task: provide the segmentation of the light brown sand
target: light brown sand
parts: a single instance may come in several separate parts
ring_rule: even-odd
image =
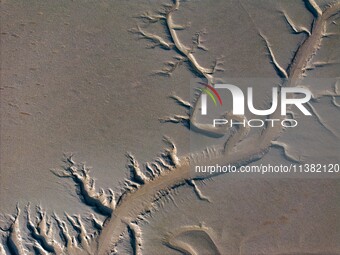
[[[135,16],[148,9],[145,19],[157,19],[150,10],[158,10],[161,3],[151,2],[99,2],[95,3],[77,2],[47,3],[18,1],[2,3],[1,154],[0,204],[2,212],[12,212],[18,201],[25,216],[24,205],[29,201],[33,204],[40,204],[49,211],[38,208],[38,221],[13,216],[12,220],[3,216],[0,252],[5,253],[7,249],[20,254],[36,251],[63,254],[106,254],[115,247],[120,254],[177,254],[175,250],[193,254],[336,254],[340,253],[339,226],[336,216],[340,208],[336,198],[340,192],[338,180],[282,179],[231,179],[226,175],[215,177],[212,181],[187,183],[188,179],[210,177],[205,175],[192,176],[189,166],[189,131],[179,125],[160,123],[158,119],[178,112],[170,121],[195,124],[194,119],[187,120],[183,110],[167,98],[173,93],[187,100],[190,81],[197,73],[211,81],[217,77],[258,77],[289,76],[286,86],[296,86],[296,82],[310,66],[307,60],[313,57],[315,69],[307,71],[307,77],[338,77],[337,35],[321,39],[327,33],[339,33],[336,16],[328,17],[339,10],[339,4],[329,7],[320,3],[323,13],[310,0],[309,12],[303,3],[262,1],[256,4],[252,1],[232,2],[217,1],[214,5],[207,1],[184,2],[173,7],[162,23],[156,22],[148,26]],[[208,157],[204,155],[192,156],[196,162],[245,164],[250,159],[265,162],[288,163],[287,159],[313,160],[319,162],[339,162],[339,110],[329,91],[334,94],[334,83],[323,87],[311,87],[320,98],[309,106],[315,110],[312,118],[299,118],[301,125],[292,132],[284,132],[280,129],[270,128],[261,134],[248,135],[240,130],[229,140],[227,153],[218,152]],[[77,160],[86,161],[95,168],[90,175],[98,177],[97,186],[111,187],[113,191],[94,189],[91,178],[70,156],[66,171],[55,171],[60,175],[69,175],[80,187],[81,200],[75,195],[73,183],[52,174],[49,169],[59,167],[62,152],[73,152]],[[150,164],[149,176],[133,157],[130,158],[131,181],[126,165],[125,155],[128,150],[141,162],[149,162],[163,149],[162,138],[165,133],[175,141],[166,139],[166,154]],[[207,32],[197,42],[198,50],[193,54],[188,51],[192,35],[205,28]],[[224,72],[213,73],[209,64],[221,55],[225,55]],[[28,244],[20,239],[29,235],[38,242]],[[88,214],[93,213],[87,205],[99,211],[94,222]],[[162,48],[143,49],[149,43],[159,43]],[[180,31],[173,25],[189,23],[192,25]],[[308,30],[312,35],[291,33],[295,30]],[[205,135],[207,127],[198,126],[199,135]],[[59,216],[64,212],[81,214],[81,218],[71,215]],[[279,137],[279,141],[272,148],[272,141]],[[98,221],[107,219],[103,228]],[[294,61],[290,69],[286,69],[293,57]],[[299,42],[304,42],[293,56]],[[54,231],[50,230],[50,219],[54,226]],[[59,213],[50,218],[52,210]],[[77,241],[71,242],[73,235],[77,236]],[[30,229],[22,227],[27,221]],[[57,232],[62,233],[63,239],[58,238]],[[133,40],[139,36],[147,40]],[[170,60],[167,68],[161,66]],[[313,30],[309,30],[314,19]]]

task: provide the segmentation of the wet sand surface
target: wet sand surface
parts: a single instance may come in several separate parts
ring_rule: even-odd
[[[113,249],[122,254],[340,254],[339,223],[340,204],[337,199],[340,186],[338,178],[268,178],[249,175],[241,178],[224,174],[211,178],[205,174],[202,181],[188,182],[193,176],[187,165],[193,138],[205,135],[199,132],[192,135],[183,121],[179,123],[163,123],[158,119],[175,115],[186,116],[186,110],[169,97],[175,95],[190,101],[190,82],[203,72],[197,71],[191,60],[182,62],[170,75],[159,75],[168,61],[178,62],[175,56],[183,56],[165,20],[147,22],[148,18],[162,8],[163,1],[29,1],[2,1],[1,6],[1,168],[0,184],[1,240],[0,253],[14,250],[8,241],[20,230],[24,240],[23,254],[33,254],[34,250],[28,237],[35,228],[42,237],[44,223],[27,229],[25,206],[31,202],[32,219],[35,214],[35,205],[41,205],[37,215],[46,209],[48,215],[58,214],[60,218],[52,216],[55,240],[62,244],[66,241],[57,234],[69,214],[67,234],[78,236],[77,241],[60,252],[49,242],[38,241],[36,252],[41,248],[53,254],[107,254]],[[224,57],[223,72],[219,71],[213,74],[214,79],[229,77],[275,78],[280,82],[268,48],[272,50],[280,66],[288,67],[301,43],[308,37],[307,33],[294,33],[287,17],[297,26],[310,30],[319,8],[300,1],[183,1],[171,17],[174,23],[187,25],[184,30],[176,30],[176,34],[183,45],[191,46],[194,34],[201,31],[202,46],[194,54],[199,66],[210,68],[216,58]],[[295,114],[300,126],[275,135],[253,139],[264,148],[254,154],[260,159],[250,164],[291,164],[291,158],[326,164],[340,162],[340,124],[339,97],[323,96],[328,93],[338,93],[336,79],[339,75],[339,12],[335,12],[329,20],[325,21],[327,35],[322,40],[312,62],[315,68],[307,71],[303,85],[320,98],[311,102],[309,108],[313,113],[312,117]],[[245,161],[249,147],[245,141],[228,156],[199,157],[204,163]],[[145,169],[145,162],[156,162],[162,174],[153,178]],[[96,180],[96,192],[91,189],[91,180],[73,160],[91,167],[90,176]],[[15,215],[17,202],[21,208],[20,225],[7,229],[14,220],[4,214]],[[91,212],[100,220],[105,221],[103,230],[92,226]],[[175,45],[170,47],[153,45],[157,40],[156,35]],[[313,78],[328,78],[327,83],[321,85],[304,82]],[[58,171],[54,172],[70,175],[76,183],[70,178],[59,178],[51,170],[66,167],[66,172]],[[326,1],[315,1],[322,11],[329,8]],[[287,146],[268,147],[272,138]],[[208,139],[211,143],[222,144],[227,137]],[[73,213],[82,215],[82,223],[76,223]],[[117,203],[113,203],[111,194],[106,188],[111,188]],[[104,195],[100,195],[99,187],[106,189]],[[131,172],[133,178],[138,184],[129,182]],[[244,151],[243,156],[236,153],[238,148]],[[87,230],[85,236],[81,227],[83,223]],[[127,151],[134,155],[132,159],[126,156]],[[268,93],[265,87],[259,94]],[[65,164],[62,160],[67,158],[71,161]],[[157,171],[157,167],[151,164],[153,171]],[[160,156],[168,166],[159,161]]]

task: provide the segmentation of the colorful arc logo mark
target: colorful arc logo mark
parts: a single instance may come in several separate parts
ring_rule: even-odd
[[[222,102],[223,103],[221,98],[219,94],[214,87],[210,85],[205,83],[200,82],[198,83],[205,86],[205,88],[199,88],[197,89],[203,93],[206,93],[211,98],[215,105],[217,105],[216,99],[215,99],[214,95],[216,96],[218,100],[220,105],[222,106]]]

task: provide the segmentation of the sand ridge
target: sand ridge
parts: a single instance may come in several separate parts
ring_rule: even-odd
[[[67,220],[76,229],[78,241],[70,235],[65,222],[56,215],[48,217],[41,208],[37,210],[39,215],[37,224],[30,221],[30,207],[26,207],[27,219],[34,240],[33,247],[42,254],[109,254],[114,251],[117,244],[122,238],[128,226],[130,233],[135,254],[142,254],[142,233],[138,225],[138,221],[143,219],[143,213],[158,209],[154,202],[157,196],[168,195],[172,189],[187,183],[193,187],[199,198],[209,200],[199,190],[194,181],[213,177],[200,173],[191,173],[190,164],[199,161],[207,161],[206,156],[198,155],[189,155],[178,158],[176,145],[169,137],[164,139],[168,147],[160,158],[148,165],[145,174],[132,154],[127,154],[130,162],[131,179],[125,179],[124,190],[118,197],[111,189],[96,191],[95,183],[86,166],[75,162],[72,157],[66,157],[66,166],[64,170],[54,171],[58,176],[71,178],[78,184],[83,201],[107,217],[103,223],[93,217],[97,232],[93,235],[88,234],[79,216],[67,216]],[[259,30],[259,35],[263,40],[267,48],[272,64],[283,81],[282,86],[298,86],[300,80],[305,76],[305,72],[311,65],[312,59],[321,45],[322,38],[326,35],[326,21],[340,10],[340,3],[328,6],[327,10],[322,11],[313,0],[305,2],[308,9],[315,16],[311,31],[297,26],[286,16],[287,22],[296,33],[306,33],[307,37],[300,45],[290,65],[286,68],[281,67],[274,54],[274,50],[265,35]],[[221,148],[217,148],[209,160],[219,164],[243,165],[261,159],[270,149],[272,145],[283,149],[287,158],[296,161],[300,160],[295,156],[288,153],[286,144],[275,141],[284,130],[280,127],[271,127],[267,126],[259,135],[248,136],[248,130],[241,129],[235,131]],[[157,35],[146,32],[138,26],[136,30],[132,31],[168,50],[175,50],[179,53],[178,62],[170,64],[171,68],[162,70],[163,74],[170,75],[182,61],[187,61],[199,76],[205,78],[209,84],[214,84],[213,74],[221,67],[218,60],[212,68],[206,68],[200,65],[194,55],[193,48],[202,46],[199,37],[192,47],[188,47],[181,42],[176,31],[184,27],[174,23],[172,16],[180,7],[180,0],[175,0],[173,4],[168,6],[164,12],[156,15],[147,13],[140,17],[153,21],[164,20],[170,36],[170,43]],[[187,108],[192,109],[192,114],[185,116],[177,115],[162,120],[180,123],[189,122],[191,127],[206,135],[221,135],[225,130],[199,125],[195,120],[200,96],[193,105],[174,95],[175,100],[179,102]],[[17,208],[17,213],[12,218],[8,228],[2,230],[8,233],[7,245],[13,254],[27,254],[21,238],[18,217],[21,209]],[[54,218],[65,240],[65,245],[53,241],[53,233],[50,221]],[[169,238],[166,242],[171,246],[181,249],[189,254],[195,254],[184,246]],[[183,232],[202,231],[207,234],[204,227],[189,226]],[[332,96],[335,102],[335,97],[339,96],[337,86],[334,94],[320,94],[319,96]],[[270,118],[281,118],[277,111]],[[319,116],[315,113],[320,123],[324,123]],[[211,246],[215,245],[211,238]],[[4,250],[0,245],[0,251]],[[216,253],[219,254],[216,246]]]

